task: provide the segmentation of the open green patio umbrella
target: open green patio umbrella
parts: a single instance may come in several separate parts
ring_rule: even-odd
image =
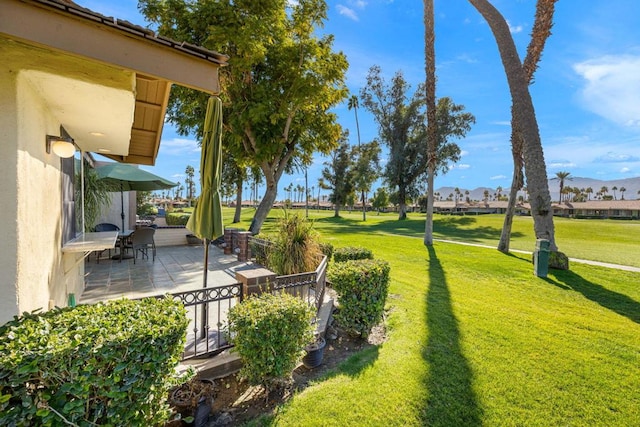
[[[108,163],[108,164],[97,167],[96,172],[100,180],[103,180],[111,184],[114,189],[119,189],[121,196],[121,208],[122,230],[125,230],[125,220],[123,196],[123,191],[152,191],[172,188],[178,184],[141,169],[133,165],[120,163]]]
[[[201,185],[201,192],[194,210],[185,226],[196,235],[204,240],[204,264],[203,287],[207,288],[207,278],[209,247],[209,242],[223,235],[222,209],[219,191],[221,181],[222,165],[221,151],[222,125],[222,101],[217,97],[211,96],[208,101],[205,119],[201,153],[200,173]]]

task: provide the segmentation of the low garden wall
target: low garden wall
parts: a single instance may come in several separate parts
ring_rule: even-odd
[[[187,243],[186,235],[191,233],[183,226],[161,226],[156,229],[154,240],[157,247],[161,246],[165,246],[186,245]]]

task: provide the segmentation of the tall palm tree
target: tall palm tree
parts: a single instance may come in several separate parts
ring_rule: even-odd
[[[621,200],[624,200],[624,193],[626,190],[626,188],[622,186],[622,187],[619,188],[619,190],[621,193]]]
[[[590,196],[593,192],[593,188],[591,187],[587,187],[585,191],[586,195],[587,193],[588,200],[590,200]]]
[[[434,0],[423,0],[425,35],[425,67],[426,75],[425,90],[427,114],[427,209],[425,225],[425,231],[423,243],[428,246],[433,246],[433,216],[434,194],[434,179],[437,162],[437,133],[436,110],[436,79],[435,56],[435,33]]]
[[[617,186],[613,186],[612,189],[612,190],[614,194],[614,200],[617,200],[616,192],[618,189],[618,187]]]
[[[572,180],[572,177],[570,177],[570,172],[562,171],[558,171],[560,172],[556,172],[556,176],[551,179],[560,181],[559,182],[559,203],[562,203],[563,199],[562,195],[567,193],[563,192],[565,184],[565,180]]]
[[[504,68],[512,100],[512,116],[514,120],[514,125],[518,127],[523,143],[523,153],[528,191],[530,196],[531,214],[533,218],[535,237],[539,239],[545,239],[549,241],[551,251],[557,252],[552,210],[543,151],[538,125],[527,79],[527,73],[520,60],[509,26],[504,17],[488,0],[468,0],[487,22],[494,36]]]
[[[356,123],[357,133],[358,147],[360,147],[361,143],[359,125],[358,117],[357,113],[359,106],[359,101],[357,95],[352,95],[348,101],[348,109],[350,110],[354,109]],[[363,221],[366,221],[366,209],[365,196],[365,192],[363,189],[361,193],[361,198],[363,213]]]
[[[609,190],[607,186],[602,186],[600,190],[600,194],[601,193],[603,198],[607,195]]]

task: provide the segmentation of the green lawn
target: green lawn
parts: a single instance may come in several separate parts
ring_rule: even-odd
[[[389,339],[384,344],[358,354],[326,378],[293,398],[274,418],[261,422],[278,426],[419,425],[456,426],[640,426],[640,274],[573,263],[570,271],[551,271],[547,279],[535,278],[528,255],[503,255],[496,250],[438,242],[431,248],[425,248],[420,237],[424,226],[423,216],[413,216],[407,221],[397,222],[394,216],[370,215],[364,224],[355,212],[337,220],[326,215],[316,218],[315,229],[336,246],[356,245],[371,248],[377,257],[389,261],[392,267],[387,322]],[[570,256],[633,265],[634,255],[629,236],[640,231],[636,223],[624,222],[557,220],[558,246]],[[462,217],[437,217],[434,228],[438,238],[455,239],[494,245],[500,235],[501,216]],[[534,242],[530,218],[516,218],[512,248],[531,250]],[[250,223],[251,209],[243,214],[243,225]],[[269,229],[276,220],[270,219],[264,229]],[[592,252],[583,246],[597,246]]]

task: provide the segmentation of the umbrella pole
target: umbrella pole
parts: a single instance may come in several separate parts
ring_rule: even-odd
[[[121,210],[122,228],[123,233],[125,230],[125,216],[124,209],[123,190],[123,186],[121,182],[120,186],[121,198]]]
[[[204,245],[204,261],[203,284],[203,289],[207,288],[208,270],[209,246],[209,240],[205,238],[203,239]],[[204,339],[205,337],[208,339],[207,334],[208,336],[208,302],[203,305],[201,321],[202,319],[201,338]]]

